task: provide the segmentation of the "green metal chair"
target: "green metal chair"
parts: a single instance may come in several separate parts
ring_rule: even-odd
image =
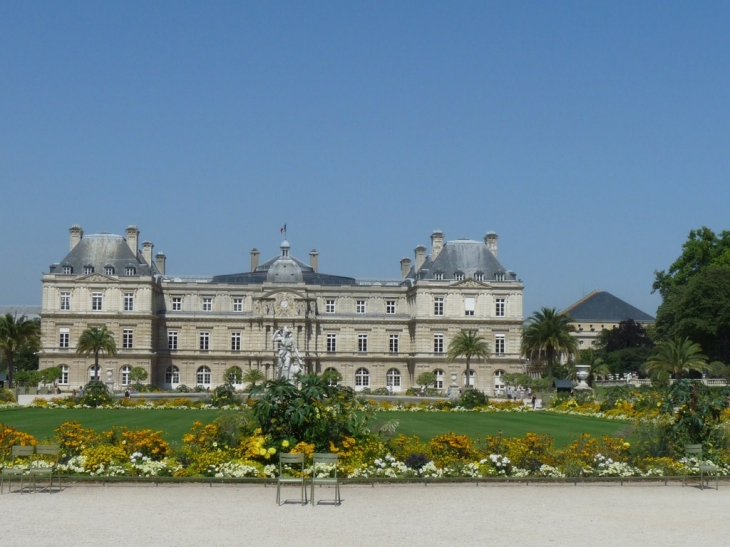
[[[325,485],[334,486],[335,492],[334,505],[340,505],[341,501],[338,476],[337,471],[338,455],[334,453],[314,453],[313,460],[311,487],[310,497],[313,506],[315,505],[314,490],[315,485]],[[322,474],[324,476],[318,476],[318,473]],[[318,471],[318,463],[320,467]]]
[[[716,481],[716,489],[719,489],[719,470],[717,466],[710,462],[703,462],[703,452],[701,444],[691,444],[689,445],[685,445],[685,456],[688,458],[697,458],[700,475],[700,488],[704,489],[705,477],[714,474]],[[687,484],[687,479],[689,475],[689,472],[685,466],[685,472],[683,478],[683,486]],[[707,485],[709,488],[709,478],[707,478]]]
[[[277,495],[276,497],[277,505],[281,505],[281,486],[284,484],[299,484],[301,488],[301,505],[307,505],[307,496],[305,482],[306,478],[305,467],[306,458],[304,453],[294,454],[282,453],[279,457],[279,475],[277,479]]]
[[[7,477],[9,482],[9,492],[11,492],[13,477],[20,477],[20,491],[23,492],[23,479],[28,470],[25,466],[21,466],[19,459],[22,458],[26,458],[29,462],[31,461],[35,450],[33,446],[27,446],[15,445],[11,447],[11,454],[12,458],[11,462],[11,466],[3,468],[0,477],[0,494],[3,494],[5,478]]]
[[[58,487],[60,492],[61,486],[61,481],[59,463],[59,458],[60,446],[53,444],[38,444],[35,450],[35,457],[30,468],[30,475],[33,480],[34,490],[37,486],[37,477],[49,476],[49,494],[52,490],[53,486],[53,480],[54,474],[58,479]]]

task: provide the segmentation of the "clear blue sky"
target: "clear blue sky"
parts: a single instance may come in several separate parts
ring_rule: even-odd
[[[87,234],[105,231],[121,234],[132,223],[168,257],[168,273],[210,275],[249,270],[249,250],[257,246],[265,260],[278,254],[281,224],[287,223],[293,255],[307,261],[310,248],[319,250],[321,271],[357,277],[399,277],[399,261],[439,228],[450,238],[480,239],[489,230],[499,233],[499,259],[525,282],[525,317],[541,306],[564,308],[594,289],[606,290],[653,315],[661,299],[650,292],[655,270],[669,267],[691,229],[705,225],[717,231],[729,228],[730,108],[730,2],[541,2],[341,2],[24,2],[0,1],[0,262],[0,304],[40,304],[42,273],[67,254],[69,226],[80,223]]]

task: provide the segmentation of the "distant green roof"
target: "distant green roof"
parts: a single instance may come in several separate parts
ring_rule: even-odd
[[[632,319],[637,322],[653,322],[655,318],[642,311],[609,293],[604,291],[595,291],[586,297],[564,310],[563,313],[570,315],[575,321],[590,322],[620,322],[625,320]]]

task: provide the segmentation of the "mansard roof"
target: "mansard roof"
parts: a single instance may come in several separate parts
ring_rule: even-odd
[[[462,274],[467,278],[473,278],[478,274],[482,275],[484,281],[498,280],[507,281],[516,281],[516,274],[505,269],[484,242],[467,239],[458,239],[445,242],[443,247],[435,259],[429,254],[417,272],[413,266],[407,277],[410,278],[431,280],[436,279],[436,275],[440,273],[444,280],[456,279],[454,274]]]
[[[115,275],[126,275],[126,268],[130,266],[135,268],[135,276],[148,276],[160,273],[155,266],[149,266],[144,259],[142,253],[138,250],[135,256],[124,237],[114,234],[103,233],[84,236],[60,263],[51,265],[50,273],[54,274],[62,273],[64,267],[70,266],[74,275],[82,274],[85,266],[93,266],[94,272],[103,273],[106,267],[114,268]]]
[[[655,318],[649,315],[608,292],[596,290],[563,311],[563,313],[570,315],[576,321],[613,322],[617,323],[628,319],[632,319],[637,322],[653,322]]]

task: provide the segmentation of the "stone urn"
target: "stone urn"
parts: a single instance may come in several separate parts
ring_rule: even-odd
[[[590,373],[590,365],[580,364],[575,365],[576,371],[576,376],[579,381],[578,385],[575,386],[574,390],[589,390],[593,389],[586,383],[586,381]]]

